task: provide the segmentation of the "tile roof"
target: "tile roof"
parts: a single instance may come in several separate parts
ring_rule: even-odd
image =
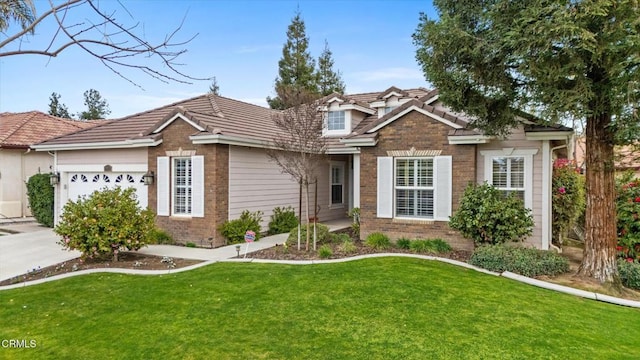
[[[37,111],[29,111],[31,112],[15,113],[4,112],[0,114],[0,147],[27,148],[31,145],[44,141],[51,138],[75,132],[84,129],[94,127],[104,121],[83,121],[60,118]]]

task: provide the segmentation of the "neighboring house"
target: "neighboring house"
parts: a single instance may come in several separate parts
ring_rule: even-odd
[[[30,145],[58,136],[93,126],[97,123],[70,120],[56,117],[36,111],[20,113],[0,113],[0,218],[11,218],[31,216],[27,196],[26,183],[31,176],[38,173],[49,173],[54,163],[53,154],[31,151]]]
[[[640,154],[638,151],[638,145],[629,145],[625,146],[616,146],[614,149],[614,159],[615,169],[617,173],[620,173],[628,171],[633,171],[637,177],[640,177]],[[586,169],[586,138],[582,136],[576,139],[575,152],[576,165],[584,172]]]
[[[343,218],[351,207],[361,207],[361,236],[380,230],[394,237],[444,238],[457,248],[470,248],[473,244],[448,227],[448,218],[456,208],[468,183],[487,181],[505,191],[518,193],[533,212],[536,228],[527,243],[547,250],[551,236],[551,165],[554,157],[565,155],[574,131],[565,127],[543,127],[522,119],[523,125],[515,130],[507,140],[495,139],[468,127],[469,119],[447,110],[438,99],[438,92],[420,89],[403,90],[393,87],[383,92],[348,95],[332,94],[322,99],[329,158],[318,175],[319,221]],[[224,241],[215,229],[226,220],[237,218],[244,209],[264,211],[264,227],[274,206],[298,206],[298,185],[267,158],[265,148],[269,147],[276,131],[272,118],[277,111],[219,96],[208,94],[121,119],[97,127],[47,141],[35,146],[38,151],[55,151],[61,186],[57,188],[56,219],[65,202],[105,185],[105,181],[136,186],[141,205],[150,207],[157,213],[157,223],[181,242],[191,241],[201,245],[223,245]],[[154,174],[155,184],[145,187],[142,178],[146,174]]]

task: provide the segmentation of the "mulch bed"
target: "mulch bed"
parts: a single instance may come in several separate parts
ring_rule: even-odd
[[[12,284],[41,279],[61,274],[83,270],[101,268],[117,268],[143,270],[163,270],[180,268],[196,264],[202,262],[201,260],[196,260],[176,258],[164,258],[160,256],[156,256],[130,252],[120,252],[118,262],[113,262],[111,258],[107,260],[91,259],[82,260],[80,259],[75,259],[44,268],[36,268],[25,274],[6,280],[0,281],[0,286],[10,285]]]

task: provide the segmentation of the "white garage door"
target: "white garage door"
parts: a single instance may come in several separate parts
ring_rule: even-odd
[[[143,179],[144,172],[114,173],[100,173],[85,172],[81,173],[69,173],[68,193],[69,199],[74,201],[84,195],[88,195],[97,190],[108,188],[113,188],[117,186],[125,188],[131,187],[135,188],[138,201],[142,208],[146,208],[148,204],[147,188],[144,184]]]

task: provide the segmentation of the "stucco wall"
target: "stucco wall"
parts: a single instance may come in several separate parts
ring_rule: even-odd
[[[30,177],[40,172],[45,173],[50,172],[50,168],[53,164],[53,157],[47,153],[43,153],[18,149],[0,149],[0,217],[20,217],[31,216],[28,200],[26,183]]]

